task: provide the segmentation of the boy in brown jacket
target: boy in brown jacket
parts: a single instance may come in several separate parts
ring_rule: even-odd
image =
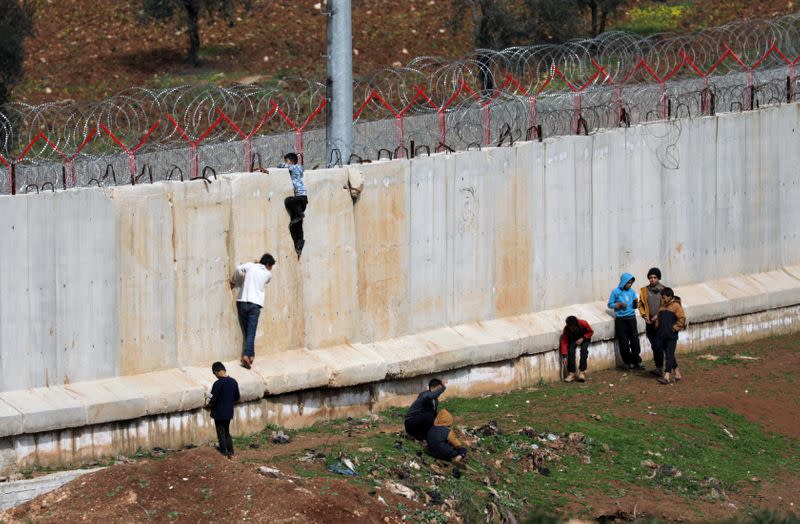
[[[436,458],[447,460],[462,461],[466,456],[467,451],[464,445],[457,437],[451,428],[453,417],[446,409],[442,409],[438,414],[433,425],[428,432],[426,439],[428,446],[429,453]]]
[[[648,272],[648,285],[641,288],[639,295],[639,312],[645,322],[645,334],[650,344],[654,361],[655,369],[650,372],[659,377],[663,375],[664,356],[662,349],[657,345],[656,328],[656,320],[661,302],[661,292],[666,288],[661,282],[661,272],[659,268],[653,267]]]
[[[657,380],[663,384],[669,384],[683,380],[679,370],[675,355],[678,338],[678,332],[685,329],[686,319],[681,303],[680,297],[675,297],[672,289],[667,287],[661,291],[661,305],[656,320],[656,330],[657,343],[664,353],[665,360],[664,375]]]

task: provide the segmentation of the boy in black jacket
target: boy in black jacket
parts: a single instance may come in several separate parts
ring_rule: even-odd
[[[216,430],[219,442],[219,451],[231,460],[234,453],[232,438],[230,434],[230,423],[233,417],[233,404],[240,399],[240,395],[237,381],[227,375],[225,366],[220,362],[215,362],[212,366],[212,371],[217,378],[211,389],[209,403],[211,411],[211,416],[215,421]]]
[[[437,415],[438,397],[445,391],[446,387],[442,380],[434,378],[429,383],[429,388],[418,395],[417,399],[413,402],[406,414],[404,424],[407,434],[418,440],[425,440],[429,429],[431,428]]]

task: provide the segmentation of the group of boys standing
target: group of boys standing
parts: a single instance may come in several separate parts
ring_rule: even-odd
[[[617,286],[612,290],[607,305],[614,312],[615,324],[615,334],[624,368],[631,370],[643,370],[636,313],[645,320],[645,333],[652,349],[655,367],[651,372],[661,384],[673,384],[682,380],[675,354],[679,331],[685,329],[686,321],[680,298],[674,295],[673,290],[661,283],[661,270],[654,267],[647,272],[648,284],[640,289],[638,296],[633,288],[635,277],[629,273],[623,273]],[[466,458],[467,450],[451,429],[453,417],[445,408],[438,412],[438,398],[447,388],[441,379],[431,379],[428,390],[421,392],[406,413],[404,424],[406,433],[417,440],[426,442],[430,454],[437,458],[459,462]],[[564,382],[585,382],[589,347],[594,331],[587,321],[571,315],[566,318],[559,344],[562,363],[568,369]]]
[[[673,290],[661,283],[661,270],[655,267],[648,270],[648,284],[640,289],[639,296],[633,289],[635,278],[631,273],[623,273],[617,286],[611,292],[607,305],[614,312],[615,336],[619,349],[619,354],[624,367],[631,370],[643,370],[636,313],[645,320],[645,333],[652,350],[655,366],[652,372],[661,384],[672,384],[682,379],[675,355],[679,331],[685,329],[686,321],[680,298],[675,296]],[[588,322],[573,316],[568,316],[560,340],[560,352],[568,373],[564,382],[585,381],[589,344],[594,332]],[[576,368],[576,351],[580,347],[580,361]]]

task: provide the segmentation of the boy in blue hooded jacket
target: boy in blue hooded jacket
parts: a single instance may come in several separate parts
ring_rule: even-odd
[[[618,286],[612,290],[608,303],[608,308],[614,310],[615,320],[615,335],[618,342],[620,355],[625,366],[631,369],[643,369],[640,353],[639,337],[636,316],[638,305],[638,297],[632,288],[635,278],[629,273],[623,273]]]

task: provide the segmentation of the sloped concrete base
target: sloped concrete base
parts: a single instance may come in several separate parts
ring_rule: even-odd
[[[0,472],[6,473],[34,466],[75,464],[156,447],[172,448],[213,441],[215,437],[214,427],[206,409],[191,409],[186,411],[143,416],[134,420],[113,422],[60,430],[10,436],[0,439]],[[232,433],[241,434],[259,431],[268,423],[293,428],[308,426],[319,420],[351,416],[362,416],[394,406],[408,405],[425,386],[429,375],[421,375],[411,378],[398,378],[339,388],[325,387],[269,396],[237,404]],[[499,393],[559,380],[559,360],[555,350],[489,363],[455,369],[436,374],[448,379],[448,396],[476,396]],[[701,323],[692,323],[682,336],[679,352],[706,350],[711,347],[742,342],[800,331],[800,305],[754,312]],[[614,343],[608,339],[595,341],[590,348],[589,372],[614,366],[616,362]],[[643,357],[650,358],[647,341],[642,337]]]

